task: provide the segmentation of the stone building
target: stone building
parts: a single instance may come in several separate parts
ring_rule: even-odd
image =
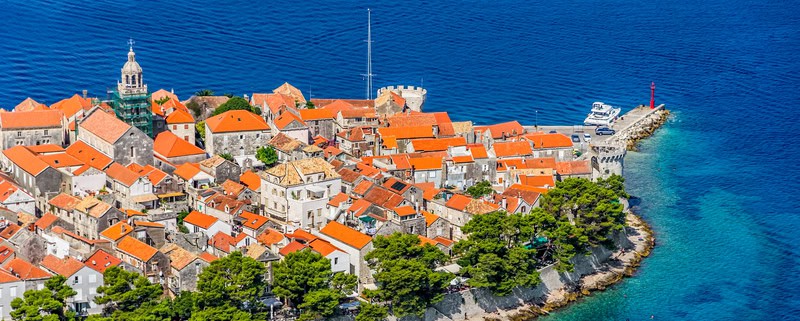
[[[241,167],[249,163],[253,164],[261,163],[255,159],[256,150],[260,147],[266,145],[272,136],[269,126],[263,118],[248,111],[240,110],[231,110],[216,116],[211,117],[206,120],[206,132],[205,147],[206,151],[209,155],[230,154]]]
[[[79,121],[77,139],[84,142],[95,149],[108,156],[115,161],[123,165],[127,165],[133,163],[144,165],[149,164],[153,164],[153,141],[146,133],[139,129],[124,122],[99,108],[94,108],[86,117]]]
[[[310,132],[310,136],[314,137],[319,136],[323,137],[328,140],[333,140],[334,136],[334,124],[335,114],[330,109],[320,108],[314,109],[303,109],[299,110],[300,117],[307,125]]]
[[[53,274],[58,274],[63,276],[67,279],[67,283],[72,289],[76,291],[76,295],[69,299],[68,303],[73,310],[83,314],[96,314],[102,312],[102,307],[93,301],[97,294],[97,288],[104,285],[103,274],[91,268],[82,262],[71,257],[58,258],[52,255],[47,255],[41,263],[41,266]]]
[[[288,223],[297,227],[319,227],[327,223],[326,212],[326,204],[332,196],[339,193],[341,189],[341,179],[339,175],[329,163],[320,158],[310,158],[279,164],[264,172],[259,173],[261,177],[261,197],[265,212],[270,217]]]
[[[183,291],[195,291],[199,275],[205,267],[209,266],[209,262],[174,243],[170,243],[162,247],[159,251],[165,254],[170,259],[170,272],[167,281],[167,286],[174,296]]]
[[[3,159],[3,169],[22,187],[27,191],[33,194],[36,199],[37,208],[43,208],[49,198],[57,194],[60,190],[62,186],[62,180],[61,173],[36,156],[30,149],[24,146],[16,146],[2,151]]]
[[[166,131],[157,135],[154,141],[153,148],[156,167],[167,172],[173,172],[177,166],[188,162],[195,163],[206,159],[206,152],[193,144],[177,135],[171,131]]]
[[[238,181],[242,171],[239,165],[223,158],[218,155],[215,155],[210,158],[204,160],[198,163],[200,170],[212,176],[216,182],[224,182],[228,180]]]
[[[63,113],[58,110],[35,110],[24,112],[0,112],[0,149],[4,150],[13,146],[24,145],[29,146],[47,144],[55,144],[60,146],[64,144],[65,131],[64,128]]]

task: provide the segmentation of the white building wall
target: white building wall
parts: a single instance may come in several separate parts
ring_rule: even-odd
[[[62,259],[68,255],[69,255],[70,246],[69,242],[58,237],[57,236],[45,233],[40,234],[46,241],[46,250],[48,254],[55,256]]]
[[[94,299],[97,295],[97,288],[103,285],[103,275],[97,271],[86,266],[82,268],[77,272],[68,278],[66,283],[78,293],[70,299],[70,303],[73,304],[77,302],[85,302],[89,303],[89,308],[88,312],[92,314],[101,312],[101,308],[94,302]]]
[[[195,144],[195,129],[194,124],[187,123],[185,124],[168,124],[167,129],[177,136],[191,143],[191,144]]]
[[[5,200],[2,205],[12,211],[17,212],[22,211],[31,214],[35,214],[35,199],[30,195],[26,193],[22,190],[18,189]]]
[[[82,197],[85,196],[90,192],[96,192],[102,189],[105,185],[107,179],[107,175],[103,172],[98,172],[100,173],[93,174],[74,176],[72,178],[72,192]]]
[[[13,310],[11,306],[11,301],[18,297],[23,297],[25,290],[25,286],[24,282],[20,281],[16,281],[14,282],[0,283],[0,317],[4,320],[11,320],[10,313]]]
[[[329,254],[325,257],[331,260],[331,268],[333,273],[339,272],[350,273],[350,257],[347,253],[340,251],[334,251]]]

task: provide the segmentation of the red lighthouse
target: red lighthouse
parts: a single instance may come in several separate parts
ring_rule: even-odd
[[[655,108],[654,91],[655,93],[655,83],[653,82],[651,82],[651,93],[650,108],[653,109]]]

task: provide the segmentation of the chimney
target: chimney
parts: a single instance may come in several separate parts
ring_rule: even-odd
[[[88,94],[88,90],[84,89],[83,91],[82,89],[82,94],[83,98],[87,98]]]
[[[501,202],[500,206],[505,209],[507,206],[507,200],[506,196],[503,196],[501,200]]]

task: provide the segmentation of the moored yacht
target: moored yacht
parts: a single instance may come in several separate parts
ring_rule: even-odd
[[[620,113],[621,108],[614,108],[610,105],[605,104],[601,102],[593,102],[591,112],[585,120],[583,125],[590,126],[611,126],[616,118]]]

